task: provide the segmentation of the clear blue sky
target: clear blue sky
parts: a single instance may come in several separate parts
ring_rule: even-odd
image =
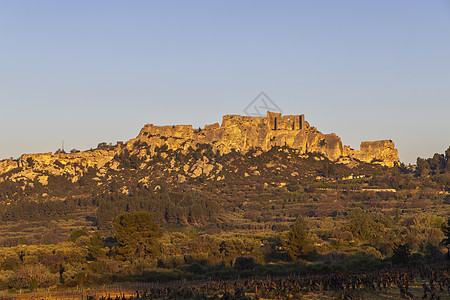
[[[428,157],[437,152],[442,153],[450,144],[450,0],[390,0],[362,1],[358,0],[288,1],[0,1],[0,158],[17,157],[24,153],[56,151],[64,139],[66,150],[92,148],[102,141],[113,142],[134,138],[144,124],[192,124],[197,127],[220,121],[224,114],[243,114],[243,110],[260,91],[265,91],[286,114],[305,114],[307,121],[324,133],[336,132],[345,143],[357,149],[362,140],[393,139],[399,149],[401,161],[414,163],[417,156]]]

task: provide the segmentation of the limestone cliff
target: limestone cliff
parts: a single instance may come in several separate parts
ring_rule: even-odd
[[[27,154],[23,155],[17,160],[6,160],[0,161],[0,181],[7,180],[18,181],[22,180],[29,181],[36,180],[45,185],[48,175],[61,176],[67,176],[75,183],[83,174],[91,169],[96,171],[99,177],[104,176],[106,169],[116,170],[119,163],[114,159],[126,151],[130,154],[136,154],[142,158],[146,156],[151,157],[159,153],[162,147],[174,150],[189,151],[190,148],[195,149],[203,144],[209,144],[216,153],[225,154],[233,151],[245,153],[252,149],[267,151],[276,146],[286,146],[296,150],[299,156],[309,153],[318,153],[331,160],[340,163],[348,163],[352,161],[359,161],[378,164],[391,167],[398,161],[398,152],[393,142],[388,140],[361,143],[360,150],[353,150],[348,146],[343,146],[340,138],[335,134],[323,134],[306,122],[303,115],[291,115],[283,116],[277,113],[268,112],[266,117],[253,117],[233,115],[224,115],[221,126],[217,123],[209,125],[197,130],[187,125],[162,126],[146,125],[142,129],[137,137],[128,141],[125,145],[119,144],[113,147],[109,147],[70,154],[61,153]]]
[[[102,167],[107,163],[111,161],[117,153],[117,147],[115,148],[106,150],[100,149],[68,154],[64,153],[53,154],[51,153],[27,154],[22,155],[18,160],[11,160],[11,159],[0,161],[0,176],[10,171],[15,170],[17,171],[6,178],[12,181],[16,182],[21,180],[32,181],[36,179],[45,185],[47,175],[59,176],[66,175],[71,177],[74,182],[78,180],[89,168],[98,169]]]
[[[152,155],[161,147],[165,145],[172,150],[195,148],[200,144],[209,144],[222,155],[234,151],[245,153],[249,150],[259,148],[263,151],[267,151],[275,146],[286,146],[297,150],[300,155],[308,153],[319,153],[333,161],[346,162],[340,158],[346,157],[369,163],[376,163],[391,167],[398,161],[398,151],[394,147],[394,143],[390,141],[362,142],[360,150],[353,150],[347,146],[343,146],[340,138],[335,134],[323,134],[314,127],[310,127],[309,123],[304,120],[304,115],[293,115],[283,116],[278,113],[267,112],[267,117],[253,117],[233,115],[227,115],[223,117],[221,127],[217,123],[205,126],[203,130],[196,130],[187,125],[163,126],[145,125],[138,136],[127,143],[127,147],[131,152],[137,144],[147,144],[150,148]]]
[[[366,142],[362,142],[359,150],[354,150],[350,151],[349,156],[365,162],[391,166],[393,166],[395,162],[399,162],[398,155],[398,151],[395,147],[394,141],[388,140],[382,140],[380,141]]]

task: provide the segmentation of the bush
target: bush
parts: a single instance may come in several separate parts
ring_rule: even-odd
[[[36,265],[24,265],[19,268],[13,277],[12,287],[17,288],[30,288],[33,290],[40,287],[49,287],[57,283],[59,279],[59,276],[50,272],[45,266],[40,264]]]
[[[14,272],[12,271],[0,271],[0,290],[9,289],[7,288],[11,285],[12,279],[14,276]]]
[[[78,284],[80,277],[79,273],[84,275],[87,268],[87,266],[83,264],[67,264],[64,269],[64,271],[62,275],[64,283],[65,283],[70,286],[74,286]]]
[[[393,254],[392,259],[392,263],[395,264],[406,264],[409,260],[411,256],[411,252],[410,245],[408,244],[394,244]]]
[[[76,240],[80,237],[84,236],[88,236],[88,233],[87,235],[86,231],[79,229],[81,230],[78,230],[72,231],[68,239],[68,241],[72,242],[76,242]]]
[[[237,257],[234,262],[233,268],[240,271],[243,270],[248,270],[253,269],[256,265],[255,261],[253,257]]]
[[[151,270],[157,267],[157,261],[155,258],[147,257],[141,257],[143,258],[138,258],[132,261],[132,268],[135,273],[141,273],[145,271]]]
[[[189,266],[187,269],[188,272],[193,273],[198,275],[200,274],[204,274],[205,272],[205,267],[199,263],[197,262],[195,262],[190,265]]]
[[[157,260],[157,266],[158,268],[162,268],[171,269],[176,268],[184,265],[185,263],[184,257],[180,256],[163,256]]]

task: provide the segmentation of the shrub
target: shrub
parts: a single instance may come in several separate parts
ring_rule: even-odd
[[[7,289],[10,285],[14,276],[14,272],[12,271],[2,271],[4,270],[0,271],[0,290],[2,290]]]
[[[240,271],[243,270],[248,270],[253,269],[256,265],[255,261],[253,257],[237,257],[234,262],[233,268]]]
[[[49,287],[57,283],[60,277],[56,274],[52,274],[44,265],[38,264],[36,265],[24,265],[19,268],[15,273],[13,279],[12,286],[16,288],[28,288],[35,289],[39,287]]]
[[[78,230],[72,231],[68,239],[68,241],[73,242],[75,242],[79,237],[84,236],[88,236],[88,234],[83,230],[82,229]]]
[[[406,264],[409,260],[411,256],[411,252],[410,245],[408,244],[394,244],[393,254],[392,259],[392,263],[395,264]]]
[[[205,267],[199,263],[197,262],[193,262],[187,269],[187,271],[196,274],[201,274],[205,273]]]

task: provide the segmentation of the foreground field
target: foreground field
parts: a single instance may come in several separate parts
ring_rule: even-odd
[[[352,274],[331,274],[316,276],[306,276],[294,275],[276,278],[270,277],[262,278],[252,277],[235,280],[173,281],[169,283],[127,283],[61,290],[50,289],[32,293],[6,294],[0,295],[5,299],[147,299],[406,299],[450,299],[450,263],[446,263],[417,267],[392,268],[371,272],[364,272]]]

